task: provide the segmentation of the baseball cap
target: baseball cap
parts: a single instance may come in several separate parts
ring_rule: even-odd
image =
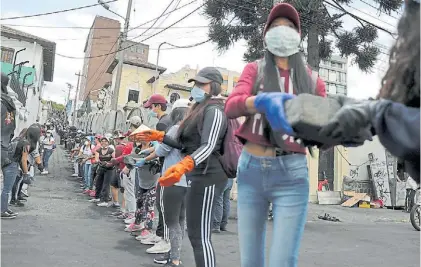
[[[104,136],[102,137],[101,137],[100,141],[107,140],[105,141],[110,142],[110,139]]]
[[[167,104],[167,101],[165,97],[159,94],[153,94],[143,106],[145,107],[143,108],[150,108],[152,104]]]
[[[285,3],[280,3],[276,5],[275,5],[270,12],[270,13],[267,20],[264,31],[264,35],[265,35],[271,24],[274,20],[280,17],[286,18],[287,19],[291,21],[296,27],[301,34],[301,31],[300,18],[297,11],[292,5]]]
[[[133,116],[128,120],[127,121],[127,122],[133,125],[135,125],[140,126],[143,122],[140,116]]]
[[[188,108],[190,106],[191,102],[189,99],[180,99],[176,100],[173,104],[172,109],[181,108]]]
[[[207,84],[212,82],[216,82],[221,85],[223,82],[223,78],[219,70],[213,67],[205,67],[199,71],[195,77],[188,80],[189,83],[194,82],[202,83],[203,84]]]

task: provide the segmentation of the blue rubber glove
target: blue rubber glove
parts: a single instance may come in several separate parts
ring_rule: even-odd
[[[149,148],[144,150],[143,150],[138,153],[138,155],[145,156],[151,155],[149,154],[151,153]]]
[[[145,160],[146,159],[142,158],[140,159],[136,162],[135,167],[139,167],[137,168],[144,166],[145,164]]]
[[[281,131],[289,135],[293,135],[294,131],[288,121],[287,121],[284,108],[284,104],[286,100],[289,100],[295,97],[294,95],[280,92],[274,93],[261,93],[256,96],[254,103],[254,105],[258,112],[266,115],[267,120],[274,131]]]

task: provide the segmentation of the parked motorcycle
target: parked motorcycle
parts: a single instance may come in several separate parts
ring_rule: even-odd
[[[420,231],[421,221],[421,215],[420,217],[421,209],[421,198],[420,196],[421,192],[419,187],[416,191],[414,198],[414,203],[415,203],[410,212],[410,220],[413,227],[418,231]]]

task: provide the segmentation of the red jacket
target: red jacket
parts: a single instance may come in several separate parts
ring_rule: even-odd
[[[124,162],[123,164],[124,158],[126,155],[131,155],[134,145],[134,143],[132,142],[127,142],[129,143],[125,143],[124,147],[122,150],[122,154],[120,155],[116,155],[115,162],[119,164],[119,169],[122,170],[125,166]],[[123,145],[118,145],[118,146],[122,146]],[[116,151],[117,149],[117,147],[116,146]]]
[[[247,112],[245,104],[246,99],[252,96],[252,92],[257,76],[257,62],[253,62],[246,65],[235,88],[228,98],[225,105],[225,112],[229,118],[236,118],[246,116],[246,120],[237,131],[236,134],[243,142],[247,141],[264,146],[273,147],[273,146],[265,137],[263,133],[262,115],[259,113],[252,115]],[[284,138],[287,150],[291,152],[306,153],[306,151],[304,147],[294,141],[292,137],[285,135]],[[288,70],[279,69],[281,79],[279,80],[284,81],[285,93],[294,93],[296,91],[290,92],[292,82]],[[326,95],[325,83],[318,77],[316,88],[316,94],[325,97]],[[309,68],[309,74],[311,74],[311,70]]]

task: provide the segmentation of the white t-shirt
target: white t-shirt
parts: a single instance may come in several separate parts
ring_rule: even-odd
[[[93,150],[95,147],[94,145],[88,146],[83,145],[80,150],[84,156],[89,157],[93,156]],[[88,160],[84,163],[87,164],[91,164],[92,162],[92,160]]]
[[[41,139],[41,143],[43,144],[44,149],[53,149],[53,146],[55,142],[54,138],[51,136],[49,137],[45,136]]]

